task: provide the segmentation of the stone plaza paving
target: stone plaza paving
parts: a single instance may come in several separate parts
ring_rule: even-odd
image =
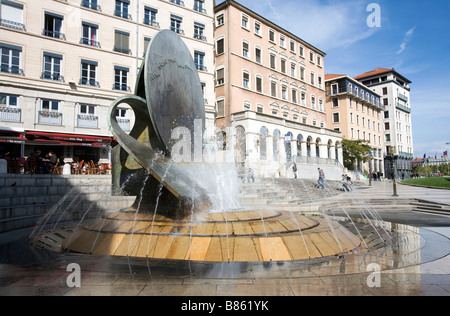
[[[402,267],[387,270],[375,275],[370,271],[352,265],[350,258],[334,258],[324,264],[313,262],[228,263],[216,264],[158,262],[123,258],[97,257],[78,254],[56,254],[39,251],[24,243],[24,238],[29,232],[23,231],[0,236],[0,295],[5,296],[15,295],[76,296],[92,295],[123,296],[179,296],[188,297],[211,296],[373,296],[383,295],[396,296],[450,296],[450,216],[416,212],[395,207],[380,210],[381,217],[387,221],[392,220],[405,225],[412,224],[419,229],[420,235],[424,236],[422,252],[417,253],[417,263]],[[355,195],[364,199],[383,199],[395,205],[395,199],[416,198],[438,203],[450,204],[450,191],[398,185],[399,198],[392,197],[392,185],[388,181],[372,183],[372,187],[365,186],[357,188],[353,193],[337,195],[336,199],[343,205]],[[72,270],[66,271],[70,263],[79,264],[81,281],[80,287],[69,287]],[[378,285],[371,284],[372,280],[378,280]]]

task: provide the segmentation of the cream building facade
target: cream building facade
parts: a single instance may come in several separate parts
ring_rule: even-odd
[[[372,149],[371,153],[372,159],[365,163],[361,162],[357,162],[356,169],[360,171],[375,172],[384,173],[384,157],[385,153],[384,138],[384,129],[383,124],[385,107],[382,103],[381,96],[359,82],[346,75],[334,74],[327,74],[325,77],[325,82],[327,94],[326,101],[327,122],[329,126],[336,130],[342,132],[343,139],[354,140],[365,140]]]
[[[110,159],[110,145],[114,141],[107,125],[107,120],[110,104],[119,96],[133,93],[137,74],[147,48],[153,36],[161,29],[171,29],[179,34],[189,48],[196,64],[203,87],[207,120],[207,133],[214,135],[214,71],[213,0],[52,0],[1,0],[0,47],[2,56],[0,78],[0,152],[9,151],[16,155],[27,155],[38,148],[44,152],[51,150],[70,161],[76,156],[81,159],[108,163]],[[124,130],[130,130],[134,122],[134,116],[131,110],[124,107],[116,112],[119,122]]]
[[[298,169],[301,177],[317,177],[317,166],[321,167],[331,176],[340,177],[342,170],[342,162],[341,133],[333,130],[328,124],[325,109],[325,88],[324,61],[325,53],[286,30],[271,22],[249,9],[234,1],[226,1],[215,7],[215,45],[216,105],[218,133],[226,137],[226,146],[236,148],[235,154],[237,161],[247,168],[252,168],[256,175],[265,177],[278,176],[293,176],[291,166],[294,161],[301,165]]]

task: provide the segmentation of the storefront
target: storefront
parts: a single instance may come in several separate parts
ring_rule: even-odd
[[[0,156],[8,155],[11,157],[19,157],[24,155],[24,147],[25,143],[24,130],[20,129],[4,127],[0,127]]]

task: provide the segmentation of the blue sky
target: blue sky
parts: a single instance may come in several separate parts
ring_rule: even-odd
[[[411,88],[411,99],[414,151],[415,157],[442,155],[444,151],[450,148],[446,143],[450,141],[450,1],[446,0],[425,1],[411,0],[284,0],[236,0],[238,2],[298,36],[327,53],[325,60],[325,73],[347,74],[353,77],[376,68],[394,68],[401,74],[412,81]],[[378,4],[381,12],[381,27],[370,28],[367,24],[367,18],[372,13],[367,11],[367,7],[373,3]]]

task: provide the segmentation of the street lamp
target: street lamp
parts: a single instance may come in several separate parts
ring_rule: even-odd
[[[391,146],[388,146],[389,151],[388,149],[387,157],[390,162],[391,170],[393,177],[393,197],[397,197],[399,196],[397,193],[396,175],[395,164],[396,160],[398,157],[399,156],[395,155],[395,148]]]

